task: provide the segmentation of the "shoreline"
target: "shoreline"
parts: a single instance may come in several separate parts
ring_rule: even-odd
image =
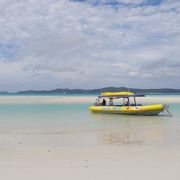
[[[70,103],[74,104],[75,103],[89,103],[93,104],[95,101],[97,97],[95,96],[55,96],[0,96],[0,104],[55,104]],[[178,97],[165,97],[159,96],[153,97],[155,96],[149,97],[150,96],[142,98],[137,98],[137,102],[142,103],[172,103],[177,104],[175,103],[180,103],[180,96]]]

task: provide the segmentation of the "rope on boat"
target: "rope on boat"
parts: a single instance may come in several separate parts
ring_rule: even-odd
[[[171,116],[169,117],[173,116],[169,109],[169,105],[168,104],[164,104],[163,106],[164,108],[164,112],[166,112],[168,116]]]

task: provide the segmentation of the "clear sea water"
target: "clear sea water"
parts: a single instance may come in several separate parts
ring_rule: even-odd
[[[10,104],[5,104],[0,102],[0,133],[18,134],[25,135],[40,134],[38,135],[56,134],[60,135],[63,134],[84,133],[84,135],[88,134],[93,136],[95,142],[106,144],[129,145],[160,145],[165,146],[180,145],[180,103],[170,104],[170,110],[173,115],[172,117],[160,115],[158,116],[128,116],[124,115],[102,114],[97,114],[89,112],[88,108],[91,104],[87,103],[51,104],[20,104],[16,103]]]

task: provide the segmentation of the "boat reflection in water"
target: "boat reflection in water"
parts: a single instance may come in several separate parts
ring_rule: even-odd
[[[154,116],[155,117],[143,116],[137,117],[122,115],[121,117],[117,115],[92,114],[91,116],[94,120],[98,120],[98,121],[101,125],[100,124],[101,129],[99,130],[98,137],[100,143],[105,144],[112,144],[133,145],[142,145],[159,144],[163,144],[165,140],[166,132],[165,130],[163,118]]]
[[[162,131],[157,131],[157,130],[153,132],[139,132],[135,130],[130,131],[126,130],[128,131],[114,132],[107,132],[100,134],[99,139],[103,144],[121,144],[128,145],[132,144],[136,145],[149,144],[150,142],[153,143],[162,143],[163,136],[162,135]]]

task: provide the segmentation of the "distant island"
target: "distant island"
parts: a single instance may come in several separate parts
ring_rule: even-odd
[[[0,91],[0,94],[10,94],[6,91]]]
[[[106,88],[95,89],[91,89],[87,90],[83,89],[62,89],[60,88],[47,91],[48,90],[33,90],[21,91],[14,93],[17,94],[98,94],[102,92],[107,92],[124,91],[131,91],[135,93],[143,93],[147,94],[162,93],[180,93],[180,89],[163,88],[157,89],[139,89],[135,88],[117,87],[104,87]],[[6,93],[8,92],[4,92],[2,93]]]

